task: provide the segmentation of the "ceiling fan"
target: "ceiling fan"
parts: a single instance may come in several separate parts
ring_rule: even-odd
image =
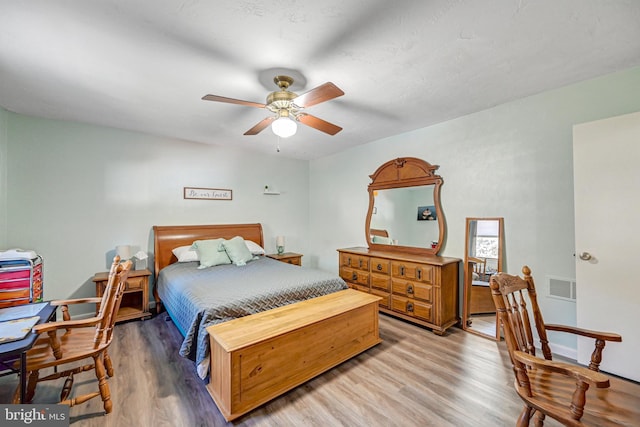
[[[306,108],[344,95],[343,91],[329,81],[301,95],[296,94],[288,90],[294,80],[290,76],[278,75],[273,80],[280,89],[269,94],[265,104],[213,95],[206,95],[201,99],[211,101],[222,102],[266,109],[275,114],[264,119],[247,131],[243,135],[256,135],[266,128],[271,124],[273,132],[277,135],[283,137],[293,136],[297,129],[296,121],[333,136],[343,128],[302,111]]]

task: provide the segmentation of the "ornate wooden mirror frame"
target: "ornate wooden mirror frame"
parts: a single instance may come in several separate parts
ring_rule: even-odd
[[[437,255],[443,243],[445,236],[445,221],[440,200],[440,188],[443,182],[442,177],[433,173],[440,167],[417,158],[406,157],[392,160],[385,163],[376,170],[370,177],[373,181],[368,185],[369,197],[369,205],[365,228],[366,240],[370,248],[374,250],[381,250],[389,252],[398,252],[425,255]],[[384,244],[374,243],[371,238],[373,230],[370,228],[375,201],[375,193],[379,190],[424,186],[433,185],[433,203],[435,207],[438,226],[438,240],[436,241],[425,236],[424,247],[408,246],[397,244]]]

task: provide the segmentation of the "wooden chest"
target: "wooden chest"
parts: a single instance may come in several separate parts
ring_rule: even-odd
[[[211,378],[207,389],[223,415],[229,421],[238,417],[375,345],[380,342],[378,324],[378,297],[349,289],[233,320],[207,328],[211,344]]]
[[[352,248],[339,249],[339,267],[340,275],[351,288],[381,297],[379,305],[380,311],[432,329],[434,333],[441,335],[450,327],[458,322],[458,282],[460,260],[456,258],[395,253],[373,250],[366,248],[356,247]]]

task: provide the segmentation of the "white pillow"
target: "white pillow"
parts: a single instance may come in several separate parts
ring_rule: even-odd
[[[250,252],[254,255],[265,255],[265,250],[261,246],[254,242],[250,240],[244,240],[245,243]]]
[[[186,262],[199,261],[198,254],[196,250],[192,249],[192,244],[187,246],[183,246],[172,249],[172,253],[175,255],[179,262]]]
[[[374,235],[372,241],[374,243],[387,244],[391,245],[393,243],[391,238],[387,237]]]

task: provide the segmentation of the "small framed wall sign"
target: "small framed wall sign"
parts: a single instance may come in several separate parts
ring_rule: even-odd
[[[232,190],[230,189],[204,188],[190,187],[184,187],[184,199],[190,199],[213,200],[232,200]]]

